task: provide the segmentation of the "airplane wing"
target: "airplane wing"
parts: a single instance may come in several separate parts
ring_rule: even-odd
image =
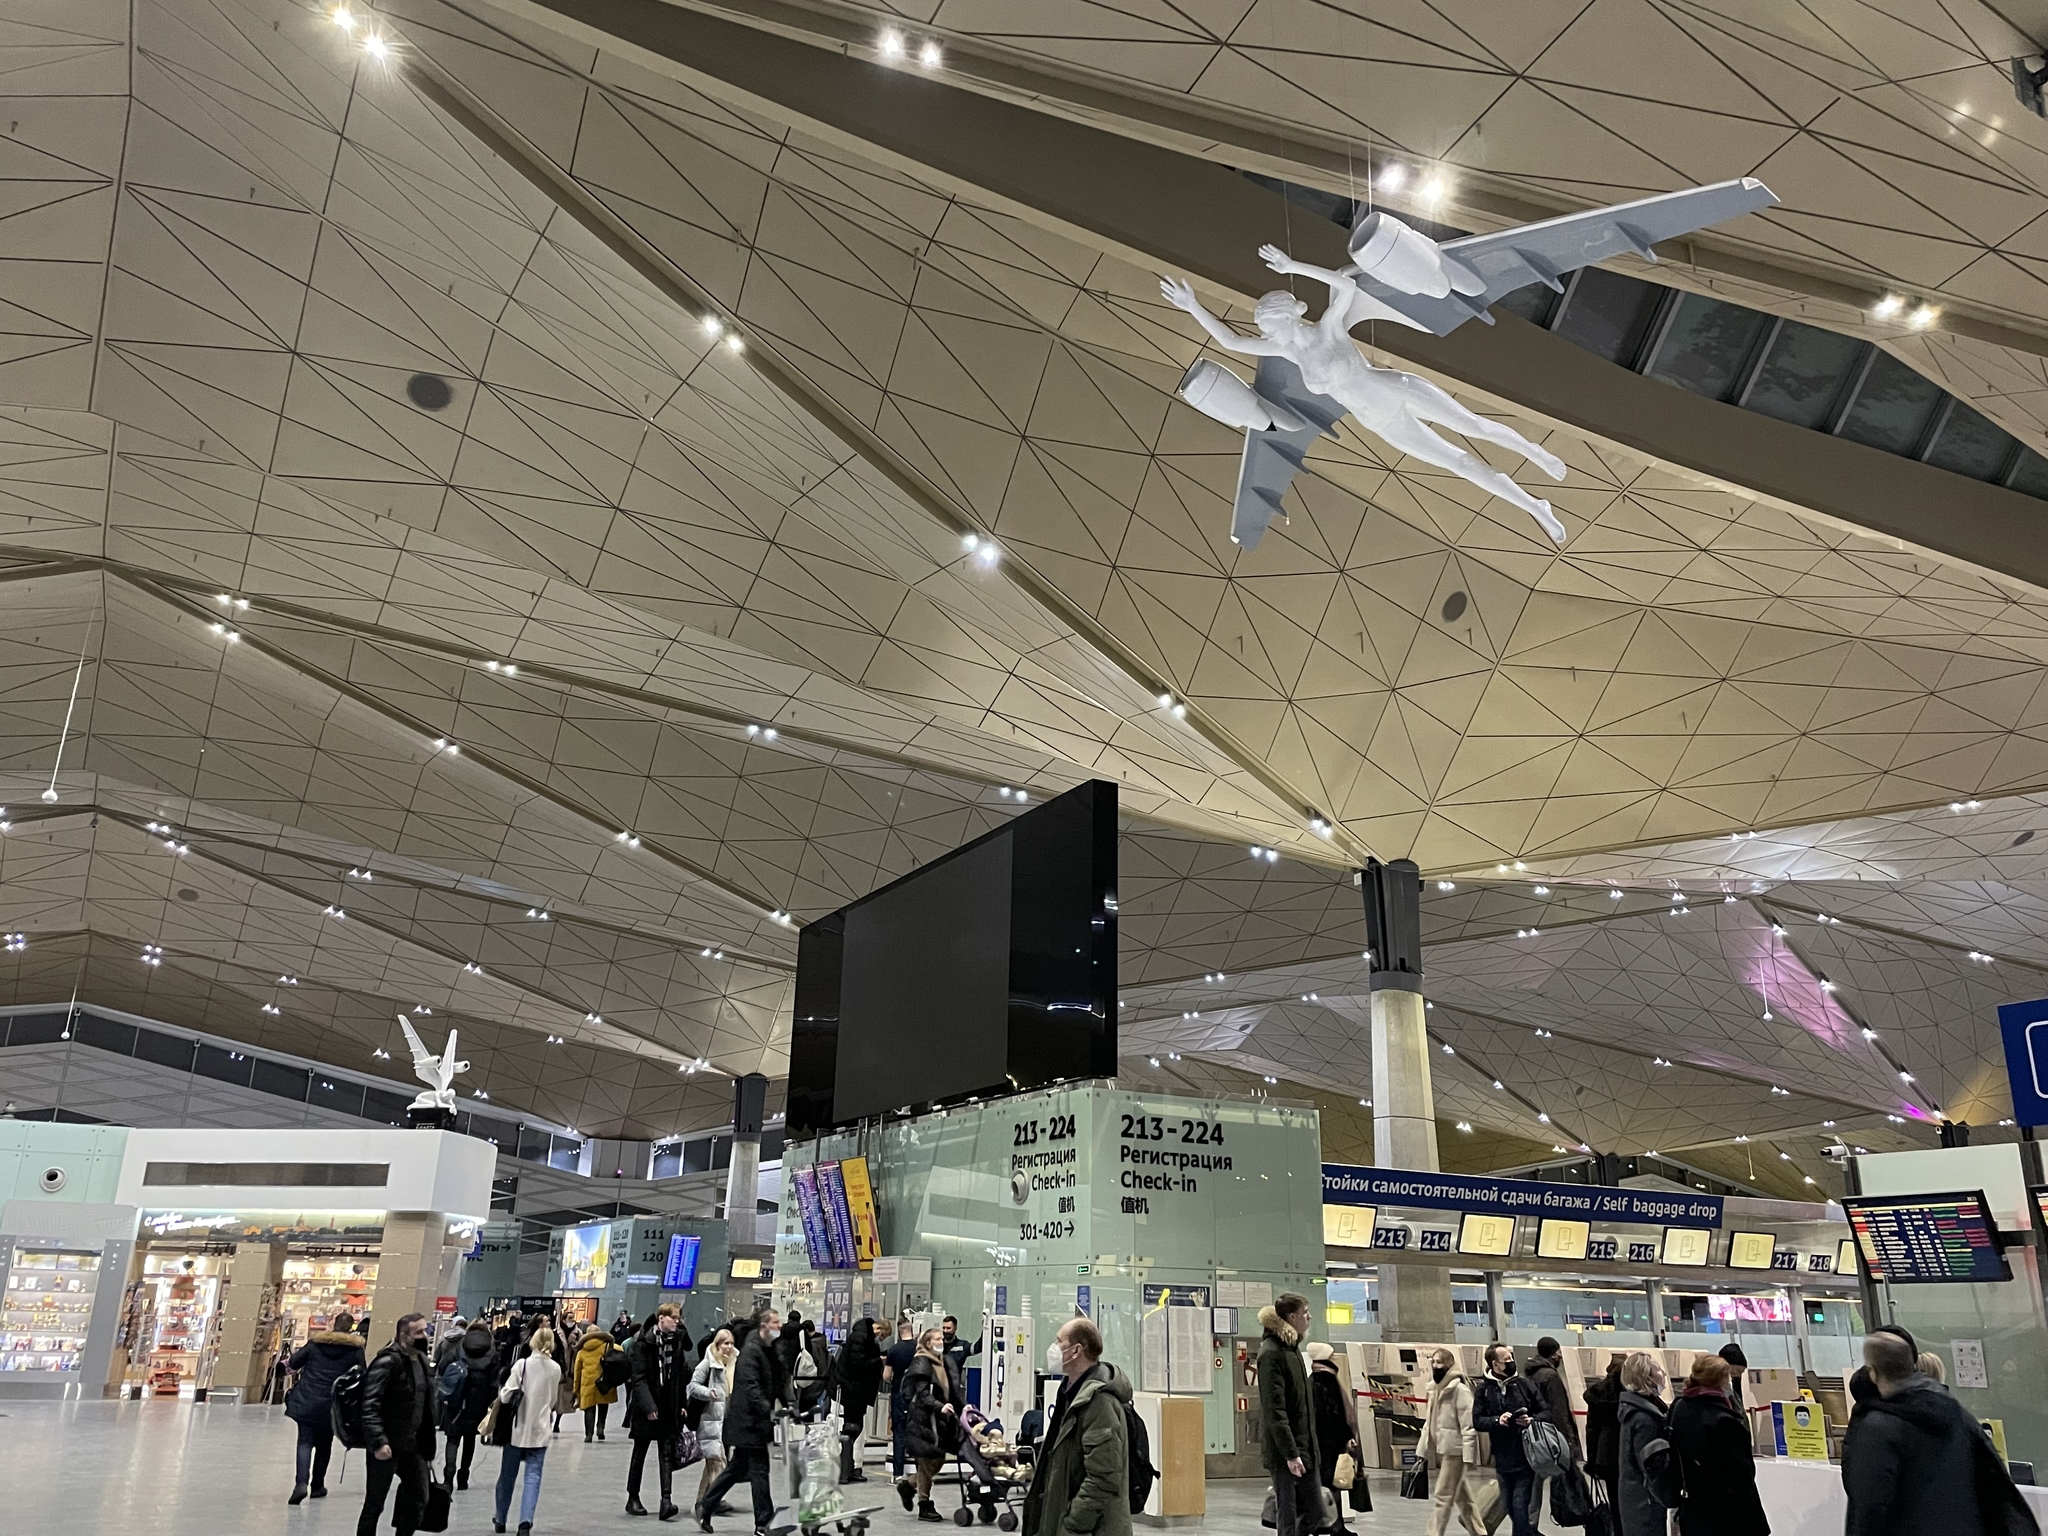
[[[425,1046],[405,1016],[399,1014],[398,1019],[413,1056],[413,1064],[416,1072],[430,1072],[438,1066],[437,1060]]]
[[[1320,435],[1330,434],[1346,412],[1335,401],[1307,389],[1295,364],[1279,357],[1260,358],[1254,388],[1260,397],[1281,403],[1311,425],[1291,430],[1278,428],[1247,433],[1234,505],[1231,538],[1246,552],[1254,550],[1274,516],[1280,515],[1285,492],[1302,464],[1309,445]]]
[[[1563,277],[1577,269],[1629,253],[1654,261],[1653,245],[1777,203],[1778,199],[1759,179],[1743,178],[1441,243],[1441,253],[1483,280],[1484,291],[1472,294],[1453,292],[1440,298],[1404,293],[1348,268],[1364,293],[1432,333],[1443,336],[1475,316],[1491,324],[1487,309],[1509,293],[1537,282],[1561,290]]]

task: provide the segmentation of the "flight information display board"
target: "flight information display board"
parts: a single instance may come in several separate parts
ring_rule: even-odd
[[[1872,1278],[1889,1284],[2009,1281],[2013,1275],[2000,1247],[1997,1230],[1982,1191],[1847,1199],[1842,1202],[1867,1272]]]

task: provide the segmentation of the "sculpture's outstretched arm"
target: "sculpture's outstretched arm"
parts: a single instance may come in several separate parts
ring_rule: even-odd
[[[1233,331],[1202,305],[1191,285],[1183,280],[1161,278],[1161,295],[1170,303],[1190,314],[1221,348],[1246,356],[1284,356],[1286,349],[1279,344],[1260,337],[1244,337]]]
[[[1317,324],[1329,336],[1346,336],[1353,321],[1350,311],[1355,300],[1363,295],[1353,279],[1340,272],[1296,261],[1275,245],[1268,244],[1260,248],[1259,256],[1275,273],[1299,275],[1324,284],[1329,289],[1329,301]]]

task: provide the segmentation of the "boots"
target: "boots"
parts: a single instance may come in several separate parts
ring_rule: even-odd
[[[929,1498],[920,1498],[917,1502],[917,1517],[919,1521],[932,1522],[943,1522],[945,1517],[940,1514]]]
[[[675,1519],[680,1512],[679,1507],[669,1499],[664,1499],[659,1508],[658,1519],[665,1522]]]
[[[308,1495],[308,1489],[306,1484],[302,1483],[295,1485],[288,1500],[288,1504],[295,1506],[304,1501]]]
[[[649,1513],[636,1493],[629,1493],[625,1511],[629,1516],[644,1516]]]
[[[859,1480],[854,1455],[856,1441],[854,1436],[843,1436],[841,1443],[842,1447],[840,1461],[840,1482],[844,1484]]]
[[[457,1471],[455,1481],[455,1487],[457,1491],[467,1491],[469,1471],[466,1467]]]
[[[896,1486],[896,1490],[900,1497],[905,1511],[910,1512],[914,1506],[914,1483],[907,1477],[899,1477]]]

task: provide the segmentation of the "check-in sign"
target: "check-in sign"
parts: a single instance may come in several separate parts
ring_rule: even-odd
[[[2020,1126],[2040,1126],[2048,1123],[2048,998],[1999,1006],[1998,1012],[2015,1119]]]

